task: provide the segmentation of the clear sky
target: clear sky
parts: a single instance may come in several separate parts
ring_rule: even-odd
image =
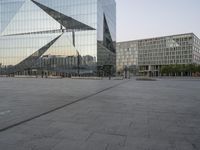
[[[139,39],[148,38],[166,35],[177,34],[192,32],[200,38],[200,0],[116,0],[117,6],[117,41],[122,41]]]

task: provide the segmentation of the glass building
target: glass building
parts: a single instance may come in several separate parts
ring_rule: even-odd
[[[131,69],[135,76],[137,74],[138,66],[137,68],[138,64],[138,42],[136,41],[130,41],[126,42],[121,42],[117,43],[117,53],[116,57],[117,57],[116,61],[117,67],[117,72],[120,73],[124,72],[125,69],[129,69],[127,70],[131,71]]]
[[[0,74],[3,75],[64,75],[62,76],[85,74],[89,74],[93,75],[111,73],[115,71],[116,63],[116,5],[115,0],[0,0],[0,12],[1,16],[0,37]]]
[[[160,73],[162,66],[181,64],[193,64],[200,65],[200,40],[195,34],[191,33],[187,33],[185,34],[174,35],[168,36],[160,37],[138,40],[133,41],[121,42],[117,43],[117,70],[119,71],[123,70],[125,66],[138,65],[139,69],[139,73],[142,75],[149,75],[156,76],[160,75]]]

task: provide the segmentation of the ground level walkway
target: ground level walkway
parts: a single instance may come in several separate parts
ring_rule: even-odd
[[[0,149],[5,150],[200,150],[200,80],[159,79],[156,81],[136,81],[135,79],[127,80],[83,80],[61,79],[27,79],[5,78],[0,78]]]

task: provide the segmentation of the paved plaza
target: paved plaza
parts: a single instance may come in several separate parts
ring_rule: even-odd
[[[0,149],[3,150],[200,150],[200,80],[182,79],[159,79],[156,81],[136,81],[135,79],[127,80],[83,80],[61,79],[27,79],[5,78],[0,78]]]

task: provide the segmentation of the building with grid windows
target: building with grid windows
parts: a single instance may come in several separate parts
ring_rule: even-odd
[[[110,73],[115,71],[116,65],[116,5],[115,0],[0,0],[0,10],[1,20],[0,33],[0,74],[3,75],[67,75],[91,74]]]
[[[181,64],[200,64],[200,40],[197,36],[192,33],[189,33],[185,34],[176,35],[145,39],[125,42],[121,42],[117,43],[117,69],[118,71],[123,70],[126,66],[137,65],[138,65],[139,69],[139,73],[142,75],[146,75],[159,76],[162,66]]]
[[[132,72],[135,76],[137,74],[138,70],[138,41],[129,41],[127,42],[121,42],[117,43],[117,60],[116,58],[117,69],[118,75],[120,72],[120,74],[124,72],[126,70],[132,70]]]

